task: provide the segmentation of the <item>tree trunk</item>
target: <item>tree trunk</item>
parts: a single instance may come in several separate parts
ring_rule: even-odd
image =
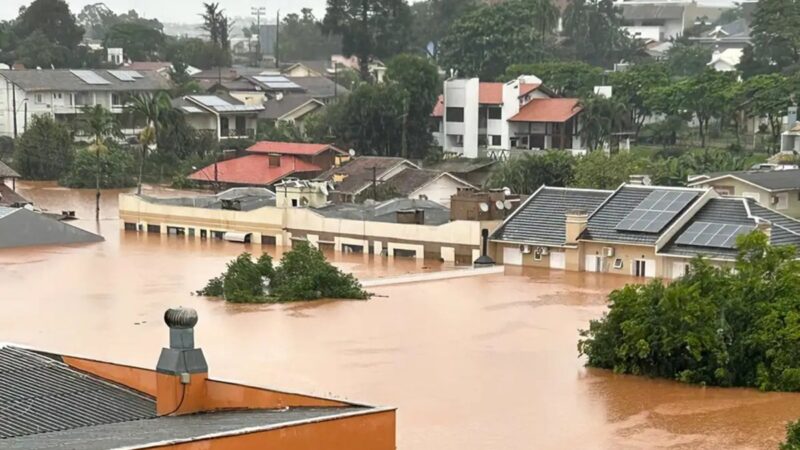
[[[706,120],[698,118],[699,126],[699,131],[701,142],[701,146],[702,148],[706,148]]]
[[[101,195],[100,188],[100,147],[99,142],[96,142],[96,188],[96,221],[100,221],[100,199]]]
[[[139,170],[138,176],[137,191],[137,195],[142,195],[142,186],[143,172],[144,164],[146,153],[146,149],[145,145],[142,145]]]

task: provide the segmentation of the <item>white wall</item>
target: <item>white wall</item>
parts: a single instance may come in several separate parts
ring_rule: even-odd
[[[478,115],[480,82],[478,78],[466,79],[446,80],[444,87],[445,106],[444,123],[444,151],[459,153],[468,158],[476,158],[478,154]],[[447,122],[447,111],[448,107],[459,107],[464,109],[464,123]],[[454,145],[454,140],[448,136],[463,135],[463,146]]]
[[[412,193],[409,197],[416,199],[423,195],[428,198],[428,200],[433,201],[449,208],[450,206],[450,199],[452,195],[456,194],[458,187],[465,187],[465,185],[456,181],[452,177],[444,175],[440,177],[433,182],[425,186],[419,190]]]

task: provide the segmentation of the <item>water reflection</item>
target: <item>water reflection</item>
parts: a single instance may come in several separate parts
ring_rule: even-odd
[[[104,195],[102,226],[107,242],[79,247],[48,247],[0,251],[0,339],[58,351],[152,367],[168,337],[160,316],[168,306],[185,305],[198,309],[197,343],[204,348],[213,376],[326,395],[334,393],[351,400],[398,406],[398,440],[400,449],[517,449],[774,448],[783,435],[783,422],[800,416],[800,395],[737,389],[712,389],[626,376],[585,368],[576,353],[578,330],[603,313],[605,294],[631,280],[594,274],[515,269],[503,275],[372,288],[380,296],[370,301],[328,301],[283,305],[234,305],[190,295],[245,247],[258,255],[262,247],[118,231],[114,195]],[[355,255],[335,255],[336,264],[365,278],[417,271],[447,269],[436,262],[378,259]],[[53,209],[76,209],[81,217],[92,218],[93,192],[74,192],[28,185],[26,195]],[[80,220],[79,226],[94,226],[94,220]],[[278,257],[282,249],[263,248]]]

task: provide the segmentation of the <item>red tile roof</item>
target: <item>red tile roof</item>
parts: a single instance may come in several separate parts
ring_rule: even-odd
[[[269,167],[269,155],[254,154],[223,161],[217,163],[217,180],[221,183],[261,186],[271,185],[292,174],[306,172],[321,172],[321,168],[291,155],[280,155],[280,167]],[[215,182],[215,175],[214,163],[188,176],[191,179],[196,181]]]
[[[248,152],[257,153],[274,153],[286,155],[316,155],[330,149],[339,153],[344,153],[343,151],[331,145],[325,144],[303,143],[294,143],[267,141],[259,141],[247,149]]]
[[[520,97],[528,94],[538,89],[541,85],[542,84],[529,84],[521,83],[520,86],[520,91],[519,95]]]
[[[580,112],[582,109],[578,104],[580,99],[574,98],[551,98],[547,99],[534,99],[521,108],[519,112],[508,121],[513,122],[555,122],[559,123],[564,122]]]
[[[439,95],[435,106],[431,115],[433,117],[438,117],[440,118],[444,116],[444,97],[443,95]]]
[[[503,103],[503,87],[504,83],[498,82],[481,82],[479,86],[479,104],[492,104],[494,105]]]

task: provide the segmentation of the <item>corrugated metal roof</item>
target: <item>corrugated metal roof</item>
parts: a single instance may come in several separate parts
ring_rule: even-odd
[[[661,233],[651,233],[615,230],[616,225],[642,202],[651,192],[668,190],[668,188],[649,186],[637,186],[625,185],[619,189],[601,206],[595,212],[589,219],[586,230],[581,236],[582,239],[609,242],[617,242],[648,245],[654,245]],[[666,230],[685,210],[695,203],[701,194],[703,190],[672,188],[670,189],[696,193],[694,199],[661,230]]]
[[[129,81],[122,81],[102,70],[93,70],[92,73],[106,81],[108,84],[88,84],[69,70],[65,69],[58,69],[54,70],[0,70],[0,75],[14,83],[27,92],[44,91],[63,91],[70,92],[93,91],[153,91],[166,90],[171,87],[170,82],[156,72],[148,71],[141,71],[142,77]]]
[[[528,199],[507,222],[493,234],[492,239],[496,240],[523,243],[553,245],[563,245],[565,241],[565,225],[566,211],[572,209],[584,209],[590,214],[614,191],[576,189],[572,188],[543,187]]]
[[[28,350],[7,346],[0,348],[0,438],[5,439],[71,429],[157,417],[154,399],[74,370],[56,360]],[[0,439],[0,448],[7,443]]]

